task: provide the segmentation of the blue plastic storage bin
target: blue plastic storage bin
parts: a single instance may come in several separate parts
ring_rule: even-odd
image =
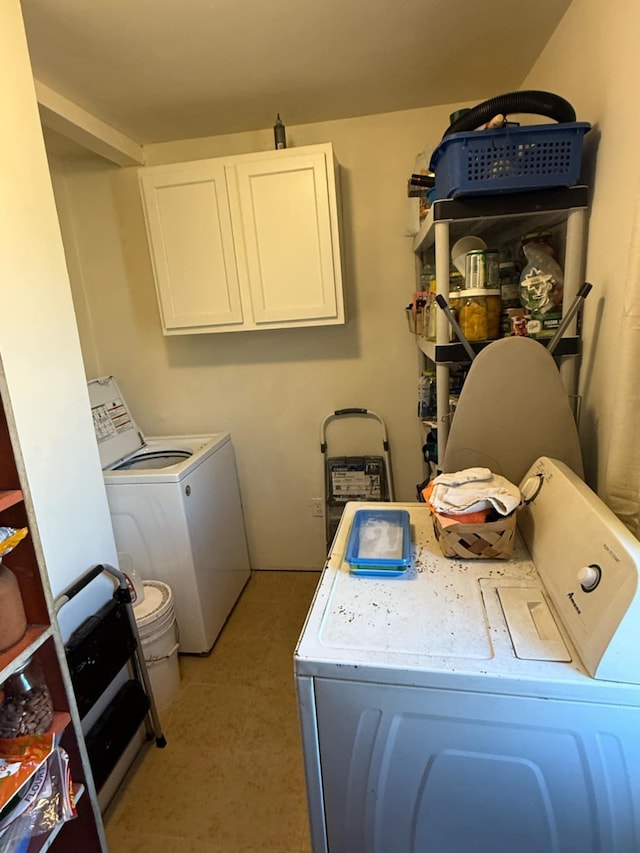
[[[411,549],[409,513],[405,510],[389,509],[362,509],[355,512],[349,537],[345,558],[350,567],[350,571],[355,574],[371,576],[400,576],[411,564]]]
[[[588,122],[509,127],[452,134],[444,139],[432,154],[430,168],[435,173],[436,198],[454,198],[461,195],[486,195],[501,192],[514,192],[577,184],[580,174],[583,139],[591,126]]]

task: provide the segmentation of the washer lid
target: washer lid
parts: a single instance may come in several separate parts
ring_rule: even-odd
[[[88,386],[94,426],[102,469],[107,469],[130,456],[145,446],[145,441],[125,402],[113,376],[107,376],[89,381]]]

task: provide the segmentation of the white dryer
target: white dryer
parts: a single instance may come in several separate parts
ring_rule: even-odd
[[[638,853],[640,846],[640,543],[565,464],[541,457],[527,477],[539,493],[521,514],[515,554],[509,561],[462,560],[443,557],[435,540],[430,513],[424,504],[400,505],[411,513],[413,565],[401,578],[360,577],[350,573],[344,557],[355,511],[367,504],[348,503],[296,651],[295,662],[314,853]]]
[[[173,590],[181,653],[208,653],[249,577],[250,567],[234,453],[230,433],[181,436],[144,437],[134,421],[113,376],[89,381],[89,389],[93,418],[121,569],[134,568],[143,579],[155,579],[167,583]]]

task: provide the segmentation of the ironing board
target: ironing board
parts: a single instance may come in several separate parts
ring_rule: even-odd
[[[584,471],[577,428],[567,395],[554,359],[540,343],[528,338],[515,336],[496,341],[481,351],[473,361],[463,387],[451,426],[442,466],[445,473],[483,465],[518,485],[537,457],[545,456],[560,460],[583,479]]]

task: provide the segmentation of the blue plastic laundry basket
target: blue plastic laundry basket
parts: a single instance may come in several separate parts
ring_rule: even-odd
[[[444,139],[432,153],[430,168],[435,172],[436,198],[454,198],[461,195],[482,195],[574,185],[579,180],[584,136],[592,126],[588,123],[564,123],[501,128],[452,134]]]

